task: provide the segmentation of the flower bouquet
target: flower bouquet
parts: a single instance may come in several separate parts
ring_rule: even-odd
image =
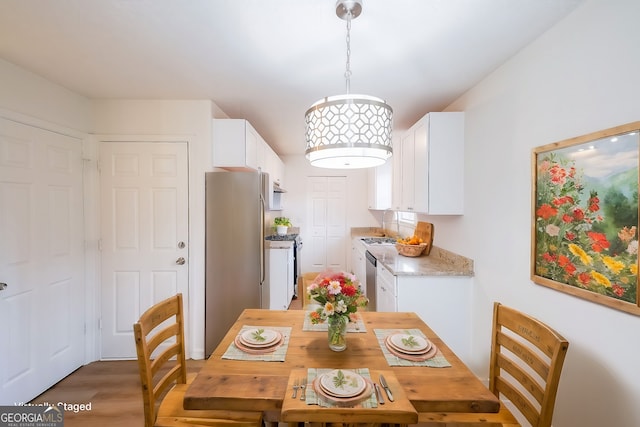
[[[369,300],[363,295],[355,275],[343,272],[327,272],[319,274],[307,289],[310,298],[321,306],[310,313],[312,324],[328,322],[329,340],[329,346],[336,351],[343,351],[346,347],[346,324],[352,320],[350,316],[356,312],[359,307],[365,307]]]

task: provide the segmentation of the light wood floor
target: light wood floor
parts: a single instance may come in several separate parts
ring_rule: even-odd
[[[96,427],[119,426],[140,427],[144,426],[143,406],[137,360],[131,361],[97,361],[81,367],[35,399],[32,403],[41,403],[45,402],[56,405],[60,402],[68,404],[91,404],[91,410],[75,412],[65,409],[64,427]],[[197,372],[204,364],[204,360],[188,360],[187,365],[190,372]]]
[[[60,402],[68,404],[91,404],[91,410],[76,412],[65,410],[64,427],[108,427],[113,426],[140,427],[144,425],[143,407],[137,361],[130,361],[97,361],[81,367],[32,401],[32,403],[47,403],[56,405]],[[188,372],[198,372],[205,362],[204,360],[187,360]],[[292,301],[289,309],[302,309],[300,298]]]

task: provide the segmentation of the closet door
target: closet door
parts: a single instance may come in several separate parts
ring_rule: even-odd
[[[307,197],[308,215],[311,227],[311,240],[310,244],[305,243],[303,260],[309,266],[307,271],[316,271],[320,272],[329,269],[340,271],[346,271],[346,264],[347,244],[350,240],[347,235],[346,218],[346,177],[309,177],[307,183]],[[310,265],[305,261],[308,257]]]
[[[0,405],[12,405],[30,400],[82,365],[84,358],[84,259],[82,143],[79,139],[0,118],[0,282],[7,284],[0,294]]]

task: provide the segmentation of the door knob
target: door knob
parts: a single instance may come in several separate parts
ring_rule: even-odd
[[[176,264],[179,265],[184,265],[186,261],[184,257],[180,257],[176,260]]]
[[[0,291],[5,289],[9,286],[5,283],[0,283]]]

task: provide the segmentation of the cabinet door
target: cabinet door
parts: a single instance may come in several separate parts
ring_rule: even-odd
[[[395,289],[396,288],[395,277],[386,268],[379,264],[378,263],[376,274],[376,294],[377,304],[376,311],[381,312],[396,312],[397,310],[396,294]]]
[[[412,208],[417,212],[429,212],[429,183],[430,179],[429,144],[429,131],[430,125],[429,116],[417,122],[413,129],[414,138],[413,151],[413,162],[414,166],[411,180],[413,184],[414,193],[413,204]]]
[[[391,193],[392,191],[392,161],[389,160],[384,164],[374,168],[370,168],[368,172],[368,208],[376,210],[384,210],[392,207]]]
[[[430,113],[427,141],[428,147],[428,179],[426,192],[429,196],[428,213],[433,214],[459,215],[463,214],[464,189],[464,112],[447,112],[445,113]]]
[[[258,141],[262,139],[254,128],[245,119],[213,119],[212,125],[213,163],[215,167],[243,170],[257,170],[258,166]]]
[[[402,203],[402,139],[399,137],[395,137],[393,144],[393,152],[392,191],[392,207],[397,210],[400,210]]]
[[[258,157],[259,145],[261,138],[257,132],[249,123],[245,121],[245,165],[250,168],[257,170],[258,168]]]
[[[287,302],[288,290],[288,249],[266,249],[266,261],[268,266],[267,283],[267,291],[263,296],[263,307],[274,310],[287,310],[290,300]]]
[[[366,259],[364,254],[365,250],[362,244],[359,239],[354,239],[352,245],[352,255],[351,266],[352,272],[356,277],[359,281],[362,292],[366,295]]]
[[[401,168],[402,172],[401,185],[401,198],[400,209],[403,210],[413,211],[415,188],[415,177],[414,156],[415,133],[412,128],[402,137],[401,146]]]

